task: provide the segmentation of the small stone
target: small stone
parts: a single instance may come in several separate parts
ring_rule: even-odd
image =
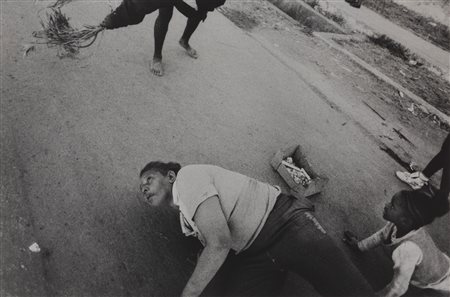
[[[426,114],[429,114],[430,113],[428,109],[423,105],[418,105],[418,109],[422,112]]]
[[[413,102],[411,105],[407,110],[409,111],[414,115],[416,115],[415,106],[415,105]]]
[[[427,71],[428,70],[438,76],[442,76],[442,72],[436,67],[430,66],[432,67],[427,67]]]
[[[36,242],[32,244],[28,247],[30,251],[35,253],[39,253],[41,250],[38,244]]]
[[[28,55],[29,53],[33,51],[35,51],[35,46],[31,44],[25,44],[27,45],[23,45],[23,57],[29,56]]]

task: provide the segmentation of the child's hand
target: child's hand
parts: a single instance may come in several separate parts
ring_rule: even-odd
[[[353,249],[359,251],[360,251],[358,245],[359,240],[358,239],[356,235],[355,235],[350,231],[344,231],[344,234],[343,241]]]

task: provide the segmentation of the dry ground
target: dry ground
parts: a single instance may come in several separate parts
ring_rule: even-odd
[[[387,49],[373,43],[368,40],[364,41],[352,40],[335,40],[346,49],[355,54],[393,79],[446,114],[450,116],[450,102],[447,95],[450,94],[450,83],[441,76],[439,72],[424,62],[419,62],[419,64],[425,63],[424,65],[417,65],[416,60],[405,60],[392,54]]]
[[[447,18],[447,24],[443,24],[435,21],[433,18],[425,16],[400,4],[393,1],[383,1],[386,2],[384,7],[380,4],[381,0],[365,0],[362,4],[373,10],[395,23],[413,32],[424,39],[429,41],[445,50],[450,50],[450,31],[448,21],[448,15]],[[447,4],[445,9],[449,10]],[[442,7],[443,11],[444,7]]]
[[[374,66],[393,79],[445,113],[450,115],[450,103],[447,96],[450,92],[450,83],[444,79],[439,71],[423,61],[419,61],[420,65],[413,66],[404,60],[391,54],[387,49],[369,42],[354,41],[340,41],[341,45],[362,58],[370,64]],[[238,26],[246,30],[262,31],[275,29],[288,38],[297,39],[300,43],[302,33],[311,34],[310,29],[295,22],[288,21],[285,15],[264,0],[248,2],[229,1],[220,11]],[[444,131],[448,131],[449,127],[439,122],[437,118],[425,110],[416,108],[413,112],[410,111],[413,101],[397,91],[389,85],[380,81],[374,77],[365,73],[363,81],[370,81],[370,89],[365,89],[363,93],[371,93],[388,105],[395,106],[394,112],[403,123],[417,127],[418,122],[427,127],[439,127]],[[323,52],[317,49],[309,52],[304,57],[319,64],[325,63]],[[349,71],[342,72],[348,79],[347,83],[359,89],[363,88],[363,84],[359,84],[355,76],[349,75]],[[328,64],[328,72],[333,73],[333,68],[337,66]],[[352,65],[353,73],[363,71]],[[341,58],[340,63],[349,59],[337,54]],[[327,71],[325,66],[322,70]]]

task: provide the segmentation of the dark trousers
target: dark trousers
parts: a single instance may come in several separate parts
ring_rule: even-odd
[[[440,151],[428,164],[423,171],[423,174],[428,177],[430,177],[434,174],[441,169],[443,169],[441,181],[440,186],[440,190],[446,192],[447,197],[450,191],[450,132],[444,142]]]
[[[435,207],[437,216],[442,216],[449,211],[449,204],[448,199],[450,192],[450,132],[446,138],[439,153],[430,161],[423,171],[424,175],[429,178],[441,169],[443,170],[439,189],[436,193],[434,187],[430,186],[422,188],[422,190],[427,191],[431,190],[431,193],[435,193],[434,199],[436,204]]]
[[[132,13],[139,21],[140,22],[144,19],[145,15],[149,14],[153,12],[158,9],[165,8],[173,8],[176,2],[175,0],[150,0],[152,1],[144,0],[124,0],[124,3],[127,3],[130,11],[132,11]]]
[[[129,9],[136,18],[142,21],[145,16],[146,15],[151,13],[158,9],[164,8],[175,7],[184,15],[190,19],[192,18],[202,20],[206,19],[206,15],[208,11],[212,11],[214,8],[210,10],[208,7],[203,8],[199,6],[197,10],[196,10],[189,5],[182,1],[178,0],[124,0],[124,3],[127,3]],[[212,0],[207,0],[207,2],[212,2]],[[221,6],[217,5],[216,7]]]
[[[282,194],[278,198],[276,204],[258,237],[248,249],[236,255],[231,252],[224,264],[205,290],[201,296],[276,296],[282,287],[288,271],[296,273],[311,283],[322,296],[370,296],[374,293],[369,285],[346,255],[340,250],[312,214],[313,206],[306,199],[303,201],[293,197]]]

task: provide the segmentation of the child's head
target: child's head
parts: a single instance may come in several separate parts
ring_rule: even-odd
[[[398,227],[404,230],[413,230],[429,224],[434,220],[437,215],[437,206],[433,198],[428,195],[425,192],[418,190],[412,191],[401,191],[397,193],[392,197],[391,202],[386,204],[383,214],[383,218],[393,223]]]

